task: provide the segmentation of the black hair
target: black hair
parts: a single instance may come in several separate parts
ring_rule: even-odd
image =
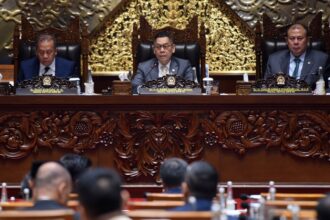
[[[73,188],[75,189],[75,186],[81,174],[91,167],[92,163],[90,159],[82,155],[74,154],[70,153],[62,156],[59,161],[69,172],[71,176],[73,184]]]
[[[327,194],[325,198],[320,199],[316,208],[317,216],[317,220],[329,220],[330,218],[330,194]]]
[[[120,177],[117,172],[111,169],[99,168],[91,169],[85,172],[81,177],[77,186],[77,190],[80,203],[86,210],[88,216],[93,219],[101,215],[117,211],[120,211],[122,206],[121,187],[122,182]]]
[[[154,38],[154,42],[158,39],[156,38],[168,37],[171,43],[174,43],[174,36],[171,32],[167,31],[161,31],[157,33]]]
[[[180,187],[182,182],[184,181],[185,173],[186,173],[186,169],[188,165],[187,162],[180,158],[169,158],[165,160],[164,161],[160,167],[160,177],[162,180],[164,187]]]
[[[38,35],[36,41],[37,49],[39,45],[39,44],[44,41],[53,41],[54,43],[54,48],[56,48],[57,44],[56,38],[54,34],[48,33],[42,33]]]
[[[218,174],[214,167],[208,163],[204,161],[196,161],[198,162],[194,162],[187,167],[186,179],[185,180],[188,186],[189,191],[191,195],[197,198],[202,198],[211,199],[215,197],[217,192],[218,176]]]

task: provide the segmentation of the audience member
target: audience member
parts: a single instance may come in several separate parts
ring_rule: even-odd
[[[327,194],[327,196],[321,199],[320,200],[316,208],[317,216],[317,220],[329,220],[330,218],[330,194]]]
[[[175,74],[187,80],[194,80],[194,74],[189,61],[172,56],[175,51],[175,46],[173,36],[168,32],[164,31],[158,33],[155,37],[153,44],[153,51],[156,57],[141,63],[139,63],[137,71],[135,76],[132,81],[133,93],[137,93],[137,88],[142,85],[149,81],[155,80],[160,77],[164,76],[168,74]]]
[[[265,74],[265,79],[276,73],[282,72],[289,75],[294,78],[303,80],[307,83],[312,87],[315,87],[315,82],[319,79],[318,72],[319,67],[322,67],[325,72],[324,77],[326,78],[328,71],[326,68],[328,67],[328,55],[324,52],[307,48],[308,42],[308,38],[307,29],[301,24],[294,24],[288,28],[286,42],[287,40],[288,49],[279,51],[272,54],[269,57]]]
[[[34,77],[40,76],[44,74],[53,75],[57,77],[62,77],[78,76],[78,73],[76,73],[75,63],[74,62],[57,56],[56,41],[55,36],[50,34],[45,33],[38,36],[37,41],[36,53],[36,57],[31,58],[26,60],[23,60],[20,65],[20,71],[18,81],[22,81],[24,80],[31,79]]]
[[[94,169],[87,170],[81,177],[77,189],[79,197],[80,206],[79,208],[81,216],[86,220],[96,220],[130,220],[122,211],[124,203],[126,202],[129,196],[127,191],[123,190],[121,187],[122,182],[118,174],[114,170],[101,168]]]
[[[208,163],[204,161],[198,161],[194,162],[188,166],[185,177],[185,181],[183,184],[183,191],[185,195],[186,201],[186,205],[182,206],[171,209],[173,211],[210,211],[211,209],[213,199],[216,195],[217,191],[218,178],[218,174],[214,167]]]
[[[38,170],[41,165],[47,161],[39,160],[37,160],[32,162],[30,170],[24,177],[21,183],[21,192],[22,198],[26,198],[26,195],[24,191],[26,189],[28,189],[29,194],[28,195],[29,199],[32,198],[33,193],[32,189],[33,189],[36,176]]]
[[[36,175],[35,183],[33,189],[33,196],[34,206],[28,209],[31,210],[42,210],[63,209],[67,209],[66,204],[69,194],[71,190],[71,179],[70,175],[66,169],[60,164],[56,162],[47,162],[40,166]]]
[[[72,187],[74,193],[76,190],[76,186],[79,180],[79,176],[85,171],[89,168],[91,167],[92,163],[90,159],[82,155],[74,154],[69,153],[62,156],[59,161],[69,172],[71,177],[73,186]]]
[[[164,161],[160,167],[160,177],[162,181],[163,185],[163,192],[166,193],[182,193],[182,191],[181,186],[184,180],[185,175],[187,166],[188,166],[187,162],[180,158],[169,158],[165,160]]]

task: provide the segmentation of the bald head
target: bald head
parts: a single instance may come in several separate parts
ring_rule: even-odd
[[[63,166],[58,163],[54,162],[47,162],[42,165],[39,169],[36,176],[34,193],[36,191],[36,200],[44,198],[55,200],[63,204],[65,204],[69,194],[71,190],[71,178],[68,172]]]

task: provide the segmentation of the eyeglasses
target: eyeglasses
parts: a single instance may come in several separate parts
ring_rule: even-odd
[[[158,50],[161,50],[163,48],[165,50],[170,49],[171,48],[173,44],[167,44],[159,45],[161,44],[157,44],[153,46],[155,47],[154,48]]]

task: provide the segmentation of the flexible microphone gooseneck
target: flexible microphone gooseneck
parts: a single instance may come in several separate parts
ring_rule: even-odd
[[[153,69],[157,66],[158,66],[158,61],[157,60],[150,66],[150,70],[145,74],[145,79],[147,79]]]

